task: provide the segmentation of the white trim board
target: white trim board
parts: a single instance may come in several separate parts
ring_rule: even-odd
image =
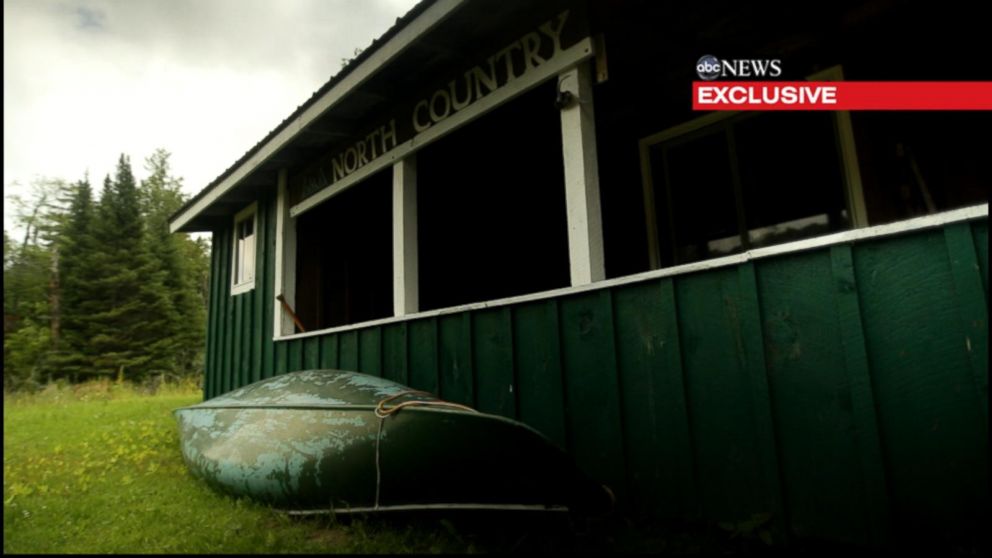
[[[989,203],[978,205],[876,226],[854,229],[823,236],[751,250],[743,253],[630,275],[583,285],[469,304],[364,322],[309,332],[273,338],[273,341],[284,341],[338,333],[412,320],[548,299],[667,277],[690,274],[699,271],[730,266],[779,255],[802,252],[813,249],[918,231],[954,223],[988,217]]]
[[[415,18],[297,117],[261,147],[247,160],[170,223],[170,232],[176,232],[235,186],[251,172],[271,158],[274,154],[314,121],[365,82],[373,75],[397,56],[419,37],[425,34],[444,20],[467,0],[439,0]]]
[[[533,69],[467,107],[455,113],[401,144],[352,173],[317,192],[290,208],[290,217],[296,217],[386,167],[391,165],[482,115],[592,56],[593,52],[592,39],[586,37],[545,63]]]
[[[569,261],[571,286],[605,280],[605,270],[601,207],[592,79],[590,64],[579,63],[558,75],[558,91],[570,93],[573,98],[570,105],[560,110],[560,115]]]
[[[397,316],[417,312],[419,308],[419,259],[417,199],[417,178],[416,155],[414,154],[393,165],[392,206],[392,238],[393,284],[393,314]]]

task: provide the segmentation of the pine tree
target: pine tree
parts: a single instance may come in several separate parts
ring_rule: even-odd
[[[128,157],[121,154],[114,180],[106,179],[98,213],[100,217],[94,229],[94,237],[103,250],[96,260],[100,277],[95,283],[101,291],[97,298],[103,306],[91,319],[91,343],[96,355],[94,366],[101,371],[122,374],[129,379],[140,380],[149,374],[168,370],[167,348],[161,334],[174,319],[175,309],[169,304],[164,285],[164,272],[155,264],[146,240],[138,192]]]
[[[93,363],[94,355],[90,341],[91,333],[91,316],[100,310],[98,305],[100,294],[95,287],[99,279],[97,268],[93,265],[98,249],[93,233],[95,211],[90,183],[88,177],[77,183],[70,189],[68,199],[68,211],[59,235],[59,282],[61,289],[61,342],[52,359],[53,365],[75,382],[94,373]]]
[[[154,266],[161,274],[166,295],[173,311],[163,317],[162,338],[156,345],[158,357],[169,362],[171,371],[179,376],[198,371],[198,359],[202,354],[205,331],[205,301],[198,291],[193,272],[196,264],[195,243],[184,234],[173,234],[169,232],[168,218],[184,204],[181,180],[171,176],[169,165],[170,153],[159,148],[146,161],[146,168],[150,173],[148,178],[142,181],[141,198],[147,229],[148,246]]]
[[[128,158],[121,154],[113,179],[107,175],[98,204],[88,178],[71,185],[59,180],[38,180],[28,198],[9,197],[16,209],[24,241],[4,233],[4,384],[7,389],[40,386],[55,379],[85,380],[95,374],[121,374],[134,381],[159,373],[183,375],[202,372],[209,247],[204,240],[168,233],[168,218],[185,202],[180,180],[170,174],[168,152],[158,149],[146,162],[150,174],[138,189]]]

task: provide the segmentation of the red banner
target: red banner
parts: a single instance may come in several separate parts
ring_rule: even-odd
[[[931,82],[811,81],[694,81],[693,86],[693,110],[992,110],[992,82],[980,81]]]

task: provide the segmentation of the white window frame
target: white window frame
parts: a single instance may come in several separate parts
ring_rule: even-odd
[[[658,218],[655,212],[655,200],[656,192],[650,160],[649,147],[665,142],[726,120],[740,113],[742,111],[715,111],[645,137],[639,140],[639,150],[648,246],[649,270],[660,269],[660,247],[658,243]],[[852,228],[861,228],[869,226],[864,199],[852,125],[849,111],[833,111],[833,118],[840,154],[839,164],[843,180],[844,197]],[[810,81],[843,81],[842,65],[836,65],[805,77]]]
[[[253,202],[235,215],[233,223],[232,236],[231,265],[231,296],[242,294],[253,290],[255,286],[255,278],[257,269],[258,241],[257,202]],[[246,270],[250,275],[239,283],[239,244],[238,229],[241,223],[250,219],[252,223],[252,231],[250,245],[251,261]]]

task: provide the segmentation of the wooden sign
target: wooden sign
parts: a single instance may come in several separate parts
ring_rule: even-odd
[[[586,38],[566,49],[562,46],[562,36],[571,14],[567,9],[522,36],[417,101],[398,118],[394,117],[366,132],[360,140],[325,157],[293,180],[293,189],[298,192],[290,215],[295,216],[353,183],[352,177],[359,174],[363,177],[383,166],[383,161],[394,162],[400,157],[434,140],[442,130],[445,134],[468,120],[479,116],[497,105],[547,79],[571,64],[591,55],[591,41]]]

